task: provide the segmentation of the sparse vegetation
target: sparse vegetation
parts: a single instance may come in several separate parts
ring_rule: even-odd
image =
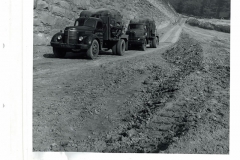
[[[230,25],[229,21],[223,20],[219,21],[208,19],[200,19],[192,18],[192,17],[190,18],[185,22],[193,26],[197,26],[201,28],[207,29],[220,31],[223,32],[230,33]]]

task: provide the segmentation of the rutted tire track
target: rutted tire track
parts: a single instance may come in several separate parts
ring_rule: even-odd
[[[191,125],[194,128],[197,115],[190,114],[188,106],[181,109],[179,105],[174,105],[170,102],[174,100],[180,86],[177,83],[194,71],[202,69],[202,50],[200,45],[195,40],[191,39],[186,35],[182,35],[182,40],[164,54],[163,55],[168,62],[172,63],[176,70],[171,73],[167,73],[157,66],[152,70],[152,76],[145,80],[143,83],[145,87],[146,93],[150,95],[141,109],[137,112],[126,117],[123,121],[127,121],[130,122],[128,126],[124,127],[117,138],[112,138],[105,140],[108,147],[103,152],[150,152],[154,153],[166,150],[176,137],[179,137],[187,132]],[[198,101],[199,105],[201,105],[202,101]]]
[[[70,55],[65,59],[43,59],[36,62],[34,66],[36,71],[34,73],[34,87],[33,130],[33,151],[87,151],[102,152],[108,150],[112,152],[107,143],[112,138],[121,137],[121,130],[126,127],[127,121],[121,123],[121,119],[126,115],[130,115],[141,108],[144,100],[149,98],[150,94],[141,91],[142,87],[142,82],[146,77],[150,75],[153,70],[154,66],[163,65],[158,62],[164,60],[161,55],[172,43],[165,44],[161,43],[157,49],[150,48],[145,52],[132,50],[122,57],[118,57],[104,54],[98,59],[90,62],[80,59],[76,56]],[[170,40],[175,33],[167,31],[165,34]],[[156,72],[159,69],[155,68]],[[168,65],[165,61],[164,64]]]

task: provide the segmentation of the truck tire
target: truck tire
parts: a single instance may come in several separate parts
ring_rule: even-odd
[[[53,48],[53,52],[55,57],[58,58],[62,58],[66,55],[66,51],[62,49],[58,48]]]
[[[120,39],[117,43],[117,55],[118,55],[122,56],[125,52],[125,41],[122,39]]]
[[[128,42],[125,42],[125,51],[128,51],[129,49],[129,47]]]
[[[112,52],[114,56],[115,55],[117,54],[117,43],[115,43],[112,48]]]
[[[154,39],[152,41],[152,46],[153,48],[157,48],[157,40],[155,36]]]
[[[90,47],[87,51],[87,57],[90,59],[94,59],[98,56],[99,52],[99,44],[97,40],[95,39],[94,39]]]
[[[145,38],[143,45],[142,43],[141,48],[141,50],[144,51],[146,50],[146,45],[147,43]]]

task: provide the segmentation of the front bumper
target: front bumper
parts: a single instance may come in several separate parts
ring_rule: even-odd
[[[144,44],[144,39],[139,39],[139,41],[137,37],[136,39],[129,39],[128,43],[131,45],[140,45]]]
[[[71,44],[63,43],[55,42],[51,42],[51,46],[56,48],[71,49],[80,49],[85,50],[89,49],[89,45],[85,44]]]

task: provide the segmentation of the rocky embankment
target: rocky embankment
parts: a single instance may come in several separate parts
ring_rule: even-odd
[[[34,46],[44,46],[49,45],[51,38],[54,34],[62,29],[66,26],[73,24],[73,23],[75,19],[79,14],[79,10],[88,9],[89,3],[90,5],[90,0],[68,0],[64,1],[54,0],[50,0],[46,1],[42,0],[34,0],[34,25],[33,29],[34,35]]]

